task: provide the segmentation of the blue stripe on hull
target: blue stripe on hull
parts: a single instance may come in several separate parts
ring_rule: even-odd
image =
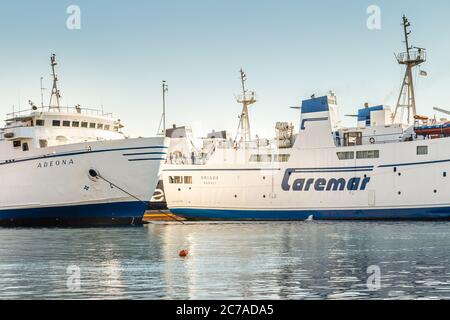
[[[129,224],[133,221],[141,221],[148,207],[145,203],[134,201],[136,202],[128,202],[108,203],[83,205],[52,207],[41,207],[22,209],[14,209],[0,210],[0,224],[7,222],[21,222],[18,224],[29,225],[39,224],[39,221],[43,221],[46,224],[51,221],[59,221],[64,224],[83,224],[87,225],[91,224],[96,225],[100,223],[103,225],[115,225],[122,220],[125,224]]]
[[[401,209],[391,209],[337,210],[281,210],[273,211],[251,210],[227,210],[205,209],[171,209],[171,213],[194,219],[235,220],[258,220],[267,221],[271,220],[280,221],[284,221],[307,220],[312,214],[315,220],[450,220],[450,207],[443,207],[439,208],[423,208]]]

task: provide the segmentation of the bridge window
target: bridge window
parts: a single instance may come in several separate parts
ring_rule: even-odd
[[[97,129],[103,129],[103,124],[99,124],[101,123],[97,124]]]
[[[80,126],[80,122],[78,121],[73,121],[72,123],[72,127],[79,127]]]
[[[66,127],[70,127],[70,121],[63,121],[63,126]]]
[[[182,184],[183,178],[184,177],[178,176],[170,176],[169,179],[169,183],[174,184]]]
[[[96,124],[94,123],[89,123],[89,128],[94,129],[96,128]]]
[[[52,125],[57,127],[61,126],[61,121],[59,120],[53,120],[52,123]]]
[[[36,126],[45,126],[45,120],[37,119],[36,122]]]
[[[379,158],[379,150],[370,150],[366,151],[357,151],[357,159],[372,159]]]
[[[14,148],[18,148],[21,147],[21,141],[19,140],[15,141],[13,141],[13,146]]]
[[[187,184],[192,184],[192,176],[185,176],[184,179],[184,183]]]
[[[28,142],[27,144],[26,142],[22,144],[22,150],[26,152],[26,151],[30,151],[29,150]]]
[[[104,130],[108,130],[109,132],[110,128],[110,125],[105,125],[104,128]]]
[[[355,154],[352,150],[351,152],[338,152],[337,155],[340,161],[341,160],[350,160],[355,158]]]
[[[115,126],[114,129],[114,131],[118,132],[119,131],[119,127],[117,126]]]
[[[417,155],[428,155],[428,146],[418,146],[417,149]]]
[[[81,122],[81,127],[84,128],[88,128],[88,123],[86,122]]]

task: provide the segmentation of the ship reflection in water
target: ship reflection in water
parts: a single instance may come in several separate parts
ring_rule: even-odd
[[[337,223],[317,222],[295,223],[210,223],[151,225],[141,228],[93,229],[0,229],[0,299],[54,299],[58,298],[71,299],[316,299],[380,299],[450,298],[449,246],[450,242],[449,223],[379,223],[351,222]],[[369,266],[378,266],[381,271],[381,289],[367,286]],[[70,267],[77,266],[80,272],[79,289],[74,284]],[[186,258],[179,258],[178,251],[187,248],[191,254]]]

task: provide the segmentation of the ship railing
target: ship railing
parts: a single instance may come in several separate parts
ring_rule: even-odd
[[[76,113],[85,115],[98,116],[112,118],[114,114],[110,113],[106,113],[102,110],[90,108],[72,107],[47,107],[43,107],[35,108],[24,110],[16,111],[7,114],[7,119],[14,119],[22,117],[27,116],[35,112],[50,112],[55,111],[59,112]]]
[[[424,49],[417,49],[419,50],[415,50],[408,52],[404,52],[397,55],[397,59],[399,63],[404,64],[406,64],[412,62],[416,62],[421,63],[425,61],[427,57],[426,52]]]

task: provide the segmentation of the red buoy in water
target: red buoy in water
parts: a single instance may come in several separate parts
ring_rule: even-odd
[[[187,257],[189,253],[189,251],[187,250],[182,250],[179,252],[179,256],[182,257]]]

